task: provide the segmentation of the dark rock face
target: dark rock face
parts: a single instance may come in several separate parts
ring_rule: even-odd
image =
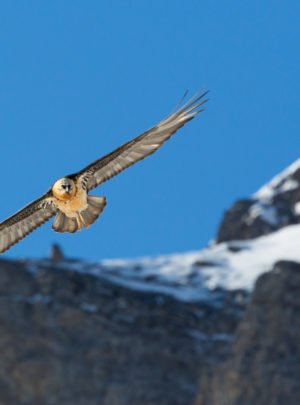
[[[235,240],[242,240],[251,239],[274,231],[274,226],[273,226],[259,217],[255,218],[251,224],[247,221],[248,214],[250,209],[253,205],[254,201],[249,199],[237,201],[229,210],[225,212],[224,217],[220,225],[217,235],[217,243]]]
[[[300,401],[300,296],[300,264],[282,261],[277,263],[272,272],[263,274],[258,280],[251,303],[247,311],[245,319],[241,322],[233,348],[232,358],[222,366],[213,370],[200,380],[200,389],[197,402],[198,405],[254,405],[264,405],[268,404],[277,405],[298,405]]]
[[[68,270],[58,269],[53,261],[42,262],[34,274],[26,270],[27,263],[0,261],[0,404],[10,405],[21,404],[111,405],[144,404],[189,405],[195,402],[199,405],[247,405],[284,404],[295,405],[300,403],[300,264],[289,262],[278,262],[272,272],[264,274],[259,278],[250,304],[244,317],[247,296],[243,291],[229,292],[218,290],[210,302],[184,303],[160,294],[136,292],[110,283],[100,278]]]
[[[26,263],[18,262],[0,261],[0,403],[7,405],[63,404],[68,405],[123,405],[158,404],[183,405],[192,404],[196,395],[199,377],[208,367],[227,358],[232,336],[244,311],[244,306],[238,298],[240,294],[216,291],[213,303],[183,303],[160,294],[141,293],[117,286],[99,278],[69,270],[57,269],[54,261],[42,262],[35,274],[26,270]]]
[[[226,212],[218,230],[216,239],[217,243],[234,240],[239,240],[252,239],[272,232],[286,226],[300,223],[300,209],[296,205],[300,200],[300,168],[283,178],[275,185],[271,187],[272,191],[271,196],[239,200]]]

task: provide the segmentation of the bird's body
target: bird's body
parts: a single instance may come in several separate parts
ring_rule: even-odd
[[[206,93],[194,97],[172,114],[155,126],[137,137],[121,146],[109,154],[95,161],[79,172],[61,178],[55,182],[48,192],[7,219],[0,224],[0,253],[4,252],[39,226],[56,214],[52,227],[56,232],[68,232],[72,233],[90,225],[96,220],[106,206],[106,197],[89,196],[89,191],[138,161],[153,153],[181,127],[202,111],[201,106],[208,100],[202,100]]]
[[[60,232],[70,232],[72,233],[90,225],[96,220],[106,205],[106,201],[105,197],[89,196],[80,176],[76,182],[72,178],[65,177],[56,181],[52,187],[53,201],[58,210],[56,218],[52,226],[55,231]]]
[[[74,213],[79,212],[87,208],[87,192],[82,186],[80,182],[75,183],[73,180],[68,178],[69,177],[64,177],[64,178],[57,180],[52,187],[52,192],[54,197],[56,201],[57,208],[64,213],[67,217],[74,217]],[[72,184],[72,188],[68,191],[62,189],[61,184],[65,184],[66,180],[71,184]]]

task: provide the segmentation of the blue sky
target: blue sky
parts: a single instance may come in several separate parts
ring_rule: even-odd
[[[50,1],[2,2],[0,6],[0,126],[1,156],[0,165],[2,184],[0,217],[4,219],[46,191],[57,178],[77,170],[153,125],[171,111],[187,88],[193,93],[203,86],[210,90],[210,100],[204,113],[185,127],[157,153],[124,172],[92,193],[107,196],[108,205],[100,220],[88,230],[73,235],[57,234],[50,229],[50,223],[37,230],[4,255],[8,257],[38,257],[47,255],[52,242],[60,243],[67,255],[94,260],[111,257],[128,257],[193,250],[205,246],[214,236],[223,211],[236,199],[246,197],[279,171],[299,157],[300,149],[299,117],[300,71],[300,1],[205,1],[100,1]]]

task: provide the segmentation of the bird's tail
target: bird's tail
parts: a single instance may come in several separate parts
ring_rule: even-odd
[[[106,198],[104,197],[88,196],[87,199],[88,206],[85,210],[78,212],[75,217],[69,217],[60,211],[58,212],[54,221],[52,225],[53,230],[60,232],[68,232],[73,233],[77,231],[82,229],[83,227],[87,227],[96,221],[96,220],[104,209],[106,205]]]
[[[80,214],[84,222],[84,226],[87,227],[96,221],[96,220],[100,214],[101,214],[104,209],[106,205],[106,198],[104,197],[91,196],[87,196],[87,200],[88,206],[85,210],[80,212]]]

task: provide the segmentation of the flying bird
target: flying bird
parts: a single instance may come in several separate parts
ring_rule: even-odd
[[[76,232],[94,223],[106,206],[106,198],[102,196],[92,196],[88,194],[91,190],[119,173],[123,170],[153,153],[180,128],[203,110],[202,106],[208,100],[204,98],[207,92],[197,94],[178,108],[166,118],[150,129],[101,158],[93,162],[78,172],[58,179],[46,193],[7,219],[0,223],[0,253],[4,252],[52,217],[56,215],[55,219],[52,225],[53,230],[59,232]]]

